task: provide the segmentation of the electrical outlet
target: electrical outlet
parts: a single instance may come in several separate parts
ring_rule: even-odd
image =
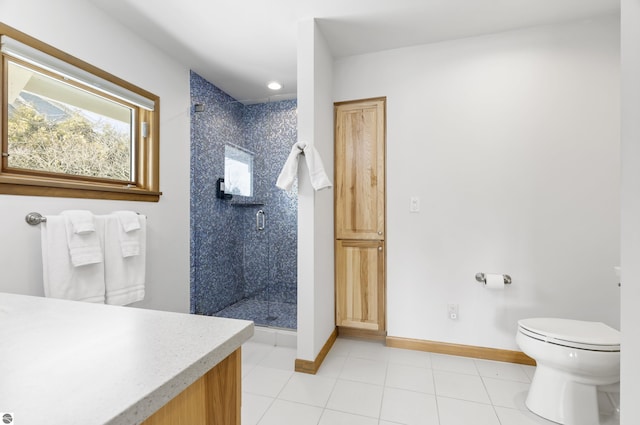
[[[450,319],[453,320],[458,320],[459,314],[459,308],[458,304],[448,304],[448,314]]]

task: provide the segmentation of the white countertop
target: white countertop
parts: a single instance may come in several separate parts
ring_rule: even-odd
[[[234,351],[253,335],[253,322],[246,321],[64,300],[0,293],[0,412],[13,413],[15,425],[72,425],[139,424]]]

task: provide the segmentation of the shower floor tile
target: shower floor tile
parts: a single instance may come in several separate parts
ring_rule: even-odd
[[[214,314],[214,316],[254,321],[256,325],[266,326],[290,329],[297,329],[297,304],[271,301],[272,302],[254,299],[243,299]]]

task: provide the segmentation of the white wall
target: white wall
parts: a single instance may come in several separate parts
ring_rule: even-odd
[[[314,192],[309,179],[307,165],[303,163],[298,172],[298,334],[297,358],[311,361],[315,359],[335,328],[334,309],[333,205],[333,189]],[[313,19],[300,21],[298,33],[298,138],[301,141],[313,142],[321,157],[325,168],[329,176],[333,176],[333,106],[331,96],[333,59],[323,36],[318,29]]]
[[[387,96],[387,189],[388,335],[517,350],[514,340],[518,319],[535,316],[556,316],[600,321],[619,327],[619,290],[612,266],[619,265],[619,186],[620,182],[619,129],[619,19],[612,16],[577,23],[537,28],[388,51],[336,60],[334,66],[334,101]],[[473,278],[477,272],[507,273],[514,283],[503,291],[486,290]],[[447,316],[447,303],[459,304],[459,320],[453,322]],[[421,198],[421,212],[409,213],[410,196]]]
[[[314,230],[316,237],[316,252],[314,257],[315,277],[314,299],[316,320],[314,340],[314,351],[316,355],[322,348],[335,328],[334,243],[334,189],[326,189],[315,193],[315,211]],[[328,176],[333,182],[334,156],[332,87],[333,81],[332,69],[333,60],[327,43],[319,29],[314,22],[314,104],[315,125],[314,132],[314,143],[321,157]]]
[[[621,241],[622,289],[621,324],[622,328],[621,377],[621,425],[634,425],[640,423],[640,382],[640,339],[637,327],[640,322],[640,309],[637,304],[640,299],[640,216],[640,31],[640,3],[636,0],[621,0],[622,14],[621,29],[622,51],[622,214],[621,222],[622,234]]]
[[[23,219],[28,212],[35,211],[45,214],[55,214],[66,209],[88,209],[98,214],[123,209],[135,210],[148,216],[148,245],[146,298],[136,306],[165,310],[189,312],[189,74],[188,70],[133,33],[125,29],[88,3],[80,0],[59,0],[52,2],[33,0],[0,1],[0,19],[6,24],[160,96],[161,114],[161,189],[164,193],[159,203],[91,200],[0,195],[0,291],[41,296],[43,292],[39,226],[31,227]]]

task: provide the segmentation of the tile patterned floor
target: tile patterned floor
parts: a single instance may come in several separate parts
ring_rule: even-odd
[[[385,347],[382,343],[339,338],[316,375],[301,374],[292,371],[297,350],[249,341],[243,345],[243,394],[242,425],[552,425],[554,424],[529,412],[523,404],[535,367]],[[620,425],[611,400],[619,400],[619,394],[600,393],[601,425]]]

